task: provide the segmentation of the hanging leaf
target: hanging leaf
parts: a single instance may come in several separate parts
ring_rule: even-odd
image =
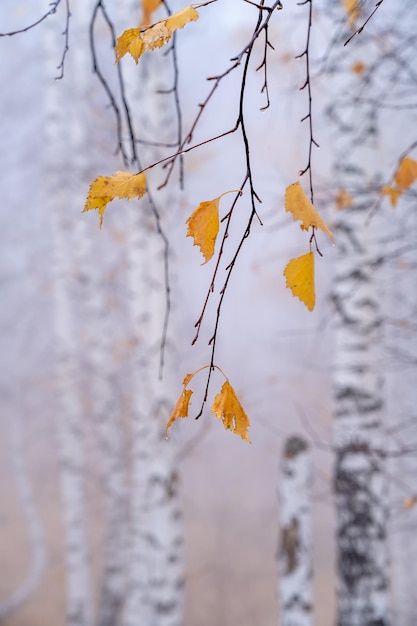
[[[401,160],[398,169],[394,177],[394,182],[400,192],[402,192],[409,188],[415,181],[417,178],[417,162],[410,157],[406,157]]]
[[[219,203],[221,198],[225,195],[231,193],[241,194],[243,191],[234,189],[224,192],[213,200],[201,202],[200,204],[193,212],[186,222],[188,226],[187,232],[187,236],[192,236],[194,240],[194,245],[198,245],[205,259],[204,264],[208,262],[212,257],[214,253],[215,245],[219,229]]]
[[[199,17],[198,12],[190,5],[173,15],[147,28],[135,28],[126,30],[117,40],[115,49],[116,53],[116,63],[129,52],[137,64],[141,55],[146,51],[162,47],[170,40],[174,32],[192,21],[196,21]]]
[[[403,502],[403,505],[405,509],[412,509],[417,503],[417,499],[415,496],[411,496],[406,498],[405,498]]]
[[[314,254],[311,250],[309,253],[290,260],[284,270],[284,275],[286,279],[286,286],[291,289],[293,296],[298,298],[305,304],[309,311],[313,311],[315,304],[314,264]]]
[[[166,20],[166,24],[169,29],[173,31],[184,27],[188,23],[192,21],[196,21],[199,17],[199,15],[195,9],[190,5],[179,11],[171,16]]]
[[[381,193],[389,196],[393,207],[397,206],[398,199],[402,194],[406,190],[417,180],[417,162],[413,159],[409,157],[404,157],[401,161],[395,174],[392,186],[385,186],[381,189]]]
[[[90,186],[89,191],[83,212],[93,209],[98,209],[100,220],[100,228],[102,225],[104,212],[108,203],[116,198],[126,198],[130,200],[134,198],[141,198],[146,192],[146,177],[144,173],[132,174],[128,172],[119,171],[111,176],[100,176],[96,178]]]
[[[352,70],[355,74],[360,75],[362,75],[364,72],[366,68],[366,66],[363,62],[359,61],[358,61],[352,66]]]
[[[349,19],[349,27],[354,30],[357,19],[361,16],[361,9],[358,0],[343,0],[343,5]]]
[[[141,28],[148,27],[151,23],[152,19],[152,15],[162,4],[162,0],[142,0],[142,9],[143,13],[141,23]]]
[[[300,226],[302,230],[308,230],[311,226],[320,229],[328,235],[334,244],[335,242],[333,234],[306,195],[299,182],[295,182],[287,187],[285,195],[285,207],[286,211],[292,213],[294,220],[302,220],[302,224]]]
[[[115,49],[116,55],[116,63],[129,52],[137,64],[139,58],[145,50],[145,45],[141,35],[141,28],[133,28],[125,31],[123,33],[117,40]]]
[[[336,198],[336,205],[338,209],[346,209],[351,207],[353,203],[353,199],[350,193],[348,192],[344,189],[340,189],[337,193]]]
[[[209,261],[212,257],[214,253],[216,239],[219,229],[219,205],[220,197],[213,200],[201,202],[188,219],[186,223],[188,225],[187,236],[193,237],[195,246],[199,246],[205,260],[203,264]]]
[[[248,433],[248,427],[251,425],[249,419],[239,401],[234,390],[227,380],[223,385],[219,394],[216,395],[212,407],[212,412],[217,418],[222,420],[224,427],[229,430],[238,435],[249,443],[251,443]]]
[[[384,195],[388,195],[390,198],[391,203],[392,207],[396,207],[398,200],[398,199],[401,195],[401,192],[397,189],[391,186],[385,186],[381,189],[381,193]]]
[[[166,434],[173,423],[179,418],[183,418],[188,417],[189,406],[193,390],[185,389],[185,385],[182,393],[177,402],[173,410],[169,420],[166,427]]]

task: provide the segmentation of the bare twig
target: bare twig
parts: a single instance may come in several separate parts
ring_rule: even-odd
[[[346,46],[356,35],[361,33],[378,9],[382,4],[384,0],[379,0],[376,4],[374,9],[372,12],[363,24],[345,41],[344,46]]]
[[[319,147],[314,138],[313,131],[312,106],[312,94],[310,68],[310,42],[312,26],[312,20],[313,0],[305,0],[297,4],[300,6],[307,4],[309,5],[309,12],[306,47],[302,53],[296,57],[300,59],[305,57],[306,75],[305,81],[300,88],[301,91],[307,88],[308,98],[308,112],[301,120],[302,122],[308,119],[309,125],[309,138],[308,159],[306,167],[298,173],[301,176],[308,172],[309,176],[310,195],[311,203],[314,204],[314,195],[312,169],[312,151],[313,145]]]
[[[39,19],[27,26],[17,30],[4,33],[0,33],[0,37],[11,36],[22,33],[27,32],[41,23],[51,15],[55,14],[58,7],[62,0],[56,0],[50,4],[51,8],[43,15]]]

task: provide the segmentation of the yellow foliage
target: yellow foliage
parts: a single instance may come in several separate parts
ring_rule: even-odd
[[[220,197],[213,200],[201,202],[188,219],[186,223],[188,225],[187,236],[192,236],[194,240],[194,245],[198,245],[205,259],[204,263],[208,262],[212,257],[214,253],[216,239],[219,229],[219,205]]]
[[[394,177],[394,182],[400,191],[404,191],[410,187],[414,182],[417,178],[417,162],[410,157],[406,157],[402,159],[402,160]]]
[[[409,157],[404,157],[401,161],[397,170],[394,176],[393,186],[384,186],[381,190],[382,194],[390,196],[391,203],[394,208],[397,205],[398,199],[402,194],[406,190],[417,180],[417,162],[413,159]]]
[[[353,199],[349,192],[348,193],[345,189],[341,189],[337,192],[336,199],[336,204],[337,208],[342,209],[350,208],[351,207],[353,203]]]
[[[284,275],[286,278],[286,286],[291,289],[293,296],[298,297],[306,306],[311,312],[314,308],[315,304],[314,263],[314,254],[311,250],[309,253],[290,260],[284,270]]]
[[[306,231],[311,226],[321,230],[329,236],[333,243],[335,243],[333,234],[306,195],[299,182],[295,182],[287,187],[285,197],[285,208],[287,212],[291,212],[295,221],[298,220],[302,220],[301,229]]]
[[[100,220],[100,228],[102,225],[104,212],[108,203],[116,198],[126,198],[130,200],[136,197],[141,198],[146,192],[146,177],[144,173],[132,174],[128,172],[119,171],[111,176],[100,176],[96,178],[90,186],[89,191],[83,212],[93,209],[98,209]]]
[[[194,240],[194,245],[198,245],[205,259],[204,264],[210,260],[213,256],[220,223],[219,218],[219,203],[221,198],[228,193],[237,193],[241,194],[241,190],[228,190],[215,199],[208,201],[203,201],[192,213],[186,222],[188,226],[187,232],[187,236],[192,236]]]
[[[190,5],[179,11],[168,18],[167,17],[166,23],[167,27],[172,31],[182,28],[191,21],[196,21],[199,17],[197,11]]]
[[[117,40],[115,49],[116,53],[116,63],[129,52],[137,64],[141,55],[146,51],[162,47],[171,39],[173,33],[178,29],[183,28],[186,24],[199,18],[197,11],[190,5],[171,16],[147,28],[135,28],[126,30]],[[144,13],[144,19],[150,19],[149,8],[147,17]],[[154,3],[149,0],[146,2],[150,6],[154,6]]]
[[[415,496],[411,496],[406,498],[405,498],[403,502],[403,505],[405,509],[412,509],[417,503],[417,499]]]
[[[251,425],[249,419],[239,401],[233,388],[227,380],[223,385],[219,394],[216,395],[212,407],[212,412],[217,418],[222,420],[224,427],[228,430],[230,430],[251,444],[248,433],[248,427]]]
[[[151,23],[152,15],[162,4],[162,0],[142,0],[142,9],[143,13],[141,23],[141,28],[148,27]]]
[[[402,192],[401,192],[397,189],[391,186],[385,186],[381,189],[381,193],[384,195],[389,195],[392,207],[396,207],[399,198]]]
[[[177,418],[183,418],[188,417],[189,406],[191,398],[193,391],[185,388],[186,383],[184,381],[184,388],[181,395],[178,400],[172,412],[169,420],[166,427],[166,433]],[[191,377],[193,375],[187,375]]]
[[[349,27],[354,30],[356,21],[360,16],[361,12],[360,6],[358,0],[343,0],[343,5],[345,10],[348,15],[349,21]]]
[[[234,390],[226,378],[226,382],[222,386],[220,393],[216,395],[212,407],[212,411],[215,416],[223,421],[223,426],[251,444],[248,433],[250,421],[239,401]],[[191,374],[187,374],[184,378],[183,383],[183,390],[173,410],[166,427],[167,432],[176,419],[188,416],[189,407],[192,391],[185,388],[194,376],[202,370],[209,368],[210,366],[204,366]],[[225,376],[224,372],[216,365],[212,367],[217,369]]]
[[[352,66],[352,71],[357,74],[359,75],[363,74],[366,68],[366,66],[363,62],[359,61]]]

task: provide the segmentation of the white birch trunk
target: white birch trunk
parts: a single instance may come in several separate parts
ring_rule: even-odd
[[[83,360],[87,366],[89,377],[88,383],[94,427],[97,431],[103,487],[104,522],[103,560],[96,620],[98,626],[116,626],[120,621],[121,610],[126,590],[127,489],[126,478],[126,449],[122,431],[121,409],[116,396],[116,382],[117,374],[112,353],[112,334],[111,324],[115,321],[107,309],[109,296],[105,264],[92,263],[93,254],[91,224],[81,213],[88,187],[94,177],[93,166],[88,157],[88,127],[93,121],[91,91],[98,87],[91,70],[92,63],[89,38],[89,25],[95,4],[94,0],[83,0],[72,8],[71,30],[73,41],[77,43],[71,47],[71,70],[64,80],[69,79],[72,91],[71,124],[71,172],[76,188],[73,192],[74,202],[78,204],[77,213],[74,217],[74,260],[76,265],[77,295],[81,316],[88,327],[84,333]]]
[[[73,297],[76,290],[74,283],[74,221],[80,218],[80,206],[73,202],[73,190],[71,186],[69,147],[73,131],[77,133],[77,129],[72,128],[67,106],[71,100],[73,87],[68,76],[61,81],[54,81],[63,50],[62,21],[50,18],[45,23],[44,46],[47,66],[48,84],[46,94],[46,119],[45,206],[50,219],[53,242],[52,268],[54,280],[55,334],[58,412],[57,421],[60,450],[60,468],[65,546],[67,586],[67,626],[90,626],[92,622],[92,607],[89,568],[89,555],[86,533],[85,487],[84,474],[85,464],[83,438],[83,417],[80,391],[79,368],[79,347],[76,334]]]
[[[384,395],[383,348],[383,244],[384,224],[382,211],[375,215],[370,224],[365,223],[372,206],[372,195],[368,201],[366,188],[377,176],[378,159],[377,114],[374,106],[364,97],[372,95],[362,91],[363,101],[353,103],[351,96],[357,95],[359,80],[352,81],[350,49],[346,46],[333,64],[336,71],[335,87],[338,91],[329,107],[329,117],[333,124],[335,149],[333,179],[340,189],[346,189],[353,194],[353,206],[339,212],[333,228],[337,244],[337,261],[334,272],[332,295],[335,310],[334,417],[335,474],[334,479],[337,518],[338,626],[386,626],[389,622],[388,609],[387,508],[387,487],[384,475],[384,449],[383,424],[385,399]],[[364,59],[372,54],[372,39],[357,41]],[[344,15],[342,6],[334,4],[337,21]]]
[[[388,425],[388,451],[394,455],[389,464],[389,475],[394,477],[390,495],[390,505],[392,512],[390,531],[391,591],[392,597],[392,621],[395,626],[406,626],[417,623],[417,597],[415,591],[417,584],[417,547],[415,539],[415,531],[417,524],[417,508],[413,499],[417,497],[417,461],[414,449],[417,437],[415,416],[417,403],[416,369],[417,347],[416,327],[414,322],[417,310],[416,274],[417,262],[417,252],[415,245],[417,220],[415,200],[408,202],[404,196],[401,201],[400,213],[392,217],[401,224],[397,231],[400,236],[393,241],[394,247],[405,250],[391,264],[387,282],[390,286],[386,314],[391,323],[387,327],[387,348],[389,357],[388,388],[388,396],[390,421]]]
[[[132,331],[135,342],[131,371],[133,384],[132,413],[133,442],[129,582],[124,614],[124,626],[180,626],[183,622],[182,567],[182,528],[178,490],[178,479],[175,467],[173,443],[165,441],[165,426],[168,415],[163,404],[169,393],[166,369],[163,382],[159,380],[159,352],[165,307],[163,243],[155,228],[155,221],[148,198],[130,208],[130,240],[128,245],[130,298]],[[171,59],[163,54],[153,52],[143,56],[138,67],[128,58],[125,66],[127,79],[134,102],[137,125],[141,136],[154,141],[171,141],[175,131],[175,122],[172,112],[172,94],[156,94],[160,89],[167,90],[172,86]],[[163,190],[153,194],[164,224],[169,221],[163,218],[175,207],[175,192]],[[140,157],[142,166],[158,158],[159,149],[139,146]],[[131,11],[134,20],[136,25],[139,17],[136,11]],[[151,182],[151,191],[156,188]],[[123,4],[128,9],[129,3]]]
[[[280,626],[312,626],[312,545],[311,512],[311,472],[310,455],[307,443],[299,437],[292,437],[287,440],[284,450],[281,469],[280,498],[281,538],[278,558],[279,564],[279,570]]]
[[[28,541],[31,553],[31,560],[30,567],[24,579],[14,593],[0,603],[0,620],[4,619],[21,605],[28,601],[41,582],[46,562],[46,549],[44,533],[33,495],[29,470],[25,457],[26,443],[24,433],[24,420],[31,415],[26,409],[26,404],[21,391],[21,386],[17,385],[15,392],[17,410],[10,414],[9,409],[7,411],[10,430],[10,445],[14,476],[16,481],[17,491],[28,536]]]

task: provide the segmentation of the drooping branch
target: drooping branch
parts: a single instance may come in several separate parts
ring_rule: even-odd
[[[57,67],[59,73],[56,77],[57,80],[62,79],[64,75],[65,58],[69,50],[69,30],[71,14],[70,5],[70,0],[65,0],[66,12],[66,23],[63,31],[64,41],[64,46],[60,62]],[[0,33],[0,37],[13,36],[18,34],[25,33],[34,28],[46,20],[50,16],[55,14],[62,0],[56,0],[50,3],[50,9],[44,13],[41,17],[25,27],[4,33]]]
[[[306,46],[303,52],[296,57],[297,59],[305,58],[306,77],[304,82],[300,89],[301,90],[307,89],[308,99],[308,112],[301,120],[301,122],[308,120],[309,124],[309,141],[307,165],[299,173],[300,177],[308,172],[309,178],[310,195],[311,203],[314,204],[314,193],[312,167],[312,152],[313,146],[319,147],[318,143],[314,140],[312,109],[312,91],[310,65],[310,49],[312,25],[312,18],[313,4],[312,0],[306,0],[297,4],[300,6],[307,4],[309,5],[309,11]]]
[[[4,33],[0,33],[0,37],[12,36],[26,32],[27,32],[41,23],[45,20],[51,15],[55,14],[57,9],[61,2],[61,0],[57,0],[50,3],[50,9],[39,18],[39,19],[25,27]]]

